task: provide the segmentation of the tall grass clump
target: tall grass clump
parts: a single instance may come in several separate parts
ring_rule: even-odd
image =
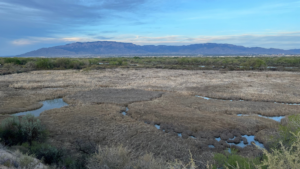
[[[284,146],[282,142],[280,141],[279,143],[280,147],[276,149],[272,149],[270,153],[266,150],[264,150],[264,155],[267,157],[262,161],[261,165],[260,165],[256,167],[261,168],[264,166],[268,166],[268,169],[299,169],[300,167],[300,134],[299,132],[295,134],[295,133],[290,132],[294,137],[295,139],[292,144],[288,147]]]
[[[99,146],[97,149],[96,153],[91,156],[88,160],[86,165],[88,169],[166,169],[168,168],[167,163],[159,159],[155,159],[152,154],[145,154],[145,155],[138,158],[134,158],[132,157],[130,152],[128,149],[121,146],[113,147],[112,148]]]
[[[18,117],[16,116],[8,118],[2,121],[0,129],[0,137],[4,144],[10,146],[21,144],[27,142],[31,145],[33,141],[38,141],[43,140],[46,138],[47,134],[46,130],[42,125],[39,119],[30,114],[29,114],[22,117]]]

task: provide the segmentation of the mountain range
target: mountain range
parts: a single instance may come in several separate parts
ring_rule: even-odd
[[[247,47],[228,44],[205,43],[201,44],[195,44],[179,46],[153,45],[146,45],[142,46],[131,43],[127,43],[110,41],[97,41],[95,42],[78,42],[65,45],[46,48],[43,48],[20,55],[18,57],[38,57],[42,56],[49,57],[75,56],[94,55],[129,55],[138,54],[142,55],[161,54],[186,54],[195,55],[199,54],[208,55],[243,55],[276,54],[300,54],[300,49],[285,50],[281,49],[269,48],[269,49],[257,47]]]

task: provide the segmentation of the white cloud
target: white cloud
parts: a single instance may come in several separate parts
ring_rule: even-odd
[[[23,39],[18,39],[20,40],[16,40],[12,41],[12,44],[20,46],[26,45],[30,45],[35,43],[35,41]]]

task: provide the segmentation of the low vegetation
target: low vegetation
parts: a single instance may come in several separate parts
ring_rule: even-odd
[[[217,70],[221,69],[228,70],[272,70],[299,71],[300,61],[300,57],[261,57],[257,58],[247,57],[185,57],[140,57],[136,56],[131,58],[56,58],[0,58],[0,74],[19,73],[39,69],[37,70],[61,69],[82,69],[89,70],[94,69],[113,68],[120,67],[124,68],[129,67],[152,68],[178,69],[199,70]]]
[[[0,150],[6,152],[0,156],[0,165],[12,168],[30,169],[40,165],[41,161],[49,166],[41,165],[45,168],[66,168],[75,169],[80,168],[85,169],[195,169],[198,167],[192,157],[189,163],[184,163],[180,161],[166,162],[161,158],[157,158],[150,154],[146,154],[135,159],[130,150],[122,146],[110,147],[105,147],[99,146],[85,156],[75,156],[69,153],[65,150],[54,147],[47,143],[46,139],[38,139],[44,134],[45,130],[41,130],[43,127],[36,118],[30,115],[27,115],[21,118],[12,117],[3,121],[1,127],[1,138],[2,144],[11,143],[7,146],[19,145],[17,147],[18,150],[11,153],[2,146]],[[238,155],[236,150],[232,149],[230,154],[226,150],[222,153],[214,153],[214,164],[207,164],[207,169],[215,169],[219,168],[230,169],[284,169],[288,168],[293,169],[300,168],[300,153],[300,115],[294,115],[289,118],[287,125],[281,127],[272,140],[274,145],[268,149],[264,149],[262,154],[254,158],[245,157]],[[21,139],[23,143],[14,141],[23,134],[25,139]],[[9,131],[11,133],[8,138]],[[32,135],[27,133],[34,133]]]

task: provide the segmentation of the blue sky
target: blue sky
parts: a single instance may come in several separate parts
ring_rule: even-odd
[[[141,45],[149,44],[158,45],[162,44],[169,45],[183,45],[199,43],[226,43],[246,46],[249,47],[259,47],[289,49],[300,48],[300,0],[250,0],[252,1],[231,0],[113,0],[0,0],[0,56],[4,56],[20,54],[44,47],[48,47],[76,42],[104,41],[110,41],[129,42]]]

